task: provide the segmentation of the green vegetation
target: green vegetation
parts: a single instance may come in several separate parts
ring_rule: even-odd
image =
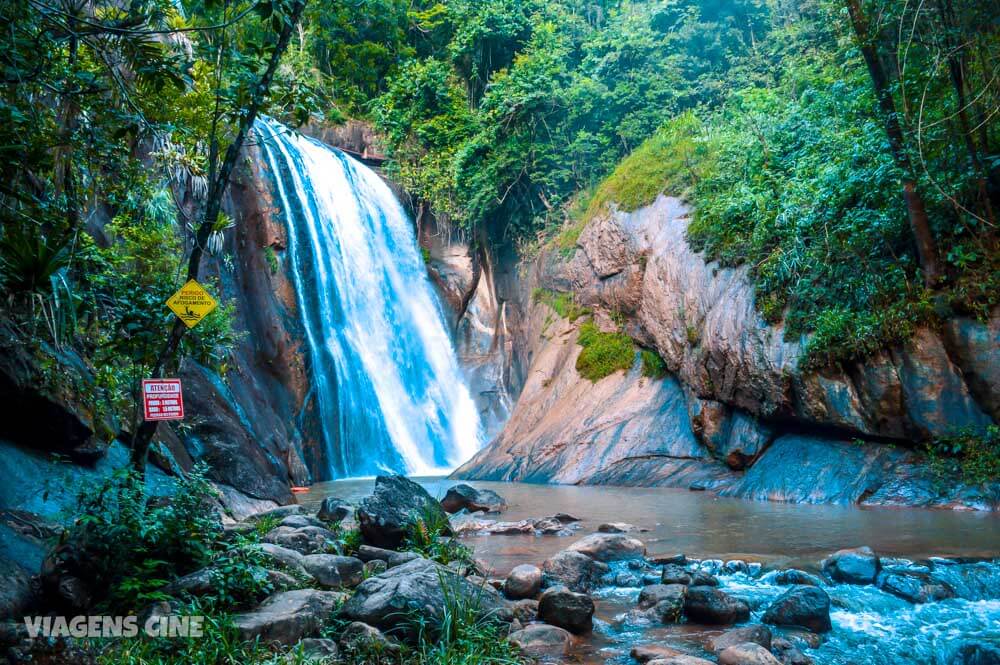
[[[947,436],[937,438],[927,445],[926,453],[931,463],[931,468],[942,482],[958,480],[974,485],[979,485],[1000,480],[1000,427],[991,425],[982,430],[966,428]]]
[[[629,370],[635,362],[635,347],[630,337],[622,332],[610,333],[600,331],[594,321],[586,321],[580,327],[577,342],[583,349],[577,359],[576,368],[581,376],[591,381],[595,382],[616,372]]]
[[[640,351],[642,375],[649,378],[658,379],[666,378],[668,371],[665,362],[661,356],[656,351],[645,349]]]
[[[445,565],[455,562],[465,565],[473,565],[473,555],[472,550],[454,538],[450,537],[450,524],[446,515],[439,510],[434,510],[429,507],[413,517],[413,521],[409,527],[407,537],[404,544],[404,549],[418,553],[423,557]]]
[[[556,292],[542,288],[535,288],[532,293],[532,301],[535,303],[543,303],[549,306],[561,317],[573,322],[582,317],[590,314],[590,310],[577,304],[572,293]]]

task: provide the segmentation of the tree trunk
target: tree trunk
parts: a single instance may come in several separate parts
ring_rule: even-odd
[[[305,6],[306,0],[300,0],[295,3],[279,36],[267,68],[255,87],[247,108],[241,116],[237,134],[227,150],[222,164],[217,175],[213,180],[208,195],[204,215],[196,234],[195,243],[188,263],[187,280],[198,279],[204,248],[211,234],[221,209],[222,199],[246,137],[257,117],[260,108],[267,96],[275,73]],[[150,444],[158,425],[158,421],[144,421],[135,430],[132,443],[131,463],[136,470],[143,474]],[[158,357],[151,374],[155,378],[174,364],[180,342],[187,330],[187,326],[179,319],[175,318],[165,346]]]
[[[932,233],[923,199],[917,188],[911,163],[906,149],[902,128],[899,122],[887,75],[872,41],[867,21],[859,0],[845,0],[859,45],[870,75],[892,154],[897,166],[902,172],[903,197],[906,205],[910,227],[916,245],[918,261],[923,272],[926,286],[932,287],[938,283],[941,275],[936,243]]]

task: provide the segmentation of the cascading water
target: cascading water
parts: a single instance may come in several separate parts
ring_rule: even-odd
[[[480,428],[477,410],[465,384],[445,324],[418,249],[413,227],[390,189],[375,173],[352,158],[317,141],[295,134],[273,119],[263,119],[255,125],[287,220],[289,257],[310,353],[314,389],[332,478],[363,476],[390,471],[415,475],[440,473],[466,460],[480,448]]]

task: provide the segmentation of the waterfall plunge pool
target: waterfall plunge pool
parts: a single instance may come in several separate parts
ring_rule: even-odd
[[[690,558],[724,561],[734,559],[759,562],[767,569],[795,567],[818,572],[820,560],[837,549],[868,545],[882,556],[917,561],[934,557],[958,559],[1000,557],[1000,516],[994,514],[932,510],[753,502],[678,489],[556,485],[463,481],[477,488],[491,489],[507,499],[509,509],[497,519],[513,521],[565,512],[580,518],[580,528],[571,536],[492,535],[461,538],[502,577],[517,564],[538,564],[605,522],[628,522],[649,531],[633,534],[645,542],[650,556],[684,553]],[[820,665],[950,665],[956,647],[966,639],[1000,642],[1000,563],[979,562],[936,566],[944,576],[963,587],[960,598],[920,605],[911,604],[871,586],[835,585],[824,587],[831,597],[833,629],[819,647],[802,649]],[[630,617],[641,587],[612,583],[593,593],[597,607],[594,633],[579,644],[571,662],[593,665],[634,665],[629,653],[632,646],[649,643],[668,646],[708,658],[707,642],[725,629],[688,624],[656,625]],[[718,574],[723,590],[748,602],[752,609],[751,623],[759,622],[768,603],[788,588],[772,584],[767,575]],[[308,510],[316,510],[324,497],[333,495],[355,503],[373,491],[373,478],[321,482],[297,498]],[[413,478],[439,499],[458,481],[439,477]],[[629,573],[619,563],[614,574]]]

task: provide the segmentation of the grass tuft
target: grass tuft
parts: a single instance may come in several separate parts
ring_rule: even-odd
[[[635,347],[630,337],[622,332],[606,333],[599,330],[593,321],[587,321],[581,326],[577,341],[583,348],[576,362],[576,368],[580,375],[594,383],[618,371],[628,371],[635,361]]]

